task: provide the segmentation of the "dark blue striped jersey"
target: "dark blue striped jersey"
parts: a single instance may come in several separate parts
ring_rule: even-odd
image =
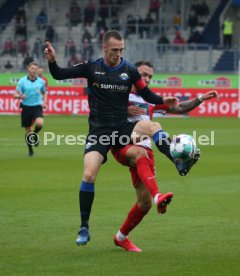
[[[82,77],[87,78],[88,88],[87,86],[88,94],[88,98],[90,110],[89,121],[91,127],[115,127],[127,121],[127,111],[129,94],[133,84],[139,91],[143,90],[147,94],[145,90],[146,86],[135,66],[122,59],[120,64],[116,67],[110,67],[105,64],[102,58],[95,60],[81,63],[69,68],[61,68],[55,63],[49,63],[49,68],[50,72],[55,79],[66,79]]]

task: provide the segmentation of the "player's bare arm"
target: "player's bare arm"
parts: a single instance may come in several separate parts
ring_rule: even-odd
[[[16,92],[14,95],[14,98],[17,99],[22,99],[26,98],[26,95],[21,93],[17,91]]]
[[[176,97],[168,96],[170,97],[163,97],[163,103],[168,105],[171,106],[177,106],[179,103],[179,99]]]
[[[43,102],[42,107],[45,109],[47,109],[47,103],[46,105],[47,101],[47,95],[46,91],[43,95]]]
[[[136,106],[128,106],[128,116],[135,116],[144,115],[146,113],[144,109],[140,107]]]
[[[191,111],[203,102],[203,101],[212,99],[213,98],[219,99],[219,95],[217,91],[215,90],[211,90],[202,95],[191,100],[186,101],[182,102],[178,105],[169,107],[168,113],[179,114],[183,114]]]

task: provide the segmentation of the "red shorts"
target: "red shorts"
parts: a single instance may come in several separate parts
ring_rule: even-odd
[[[129,165],[128,161],[126,157],[126,153],[129,148],[133,146],[131,144],[119,149],[112,148],[111,151],[115,159],[121,164],[129,167],[129,170],[131,174],[133,185],[136,188],[139,182],[141,182],[141,181],[138,175],[136,167],[133,168],[129,166]],[[155,168],[154,155],[152,149],[144,147],[143,147],[146,151],[149,158],[150,164],[150,168],[153,174],[155,174]],[[138,146],[141,147],[143,146]],[[134,146],[136,146],[135,144]]]

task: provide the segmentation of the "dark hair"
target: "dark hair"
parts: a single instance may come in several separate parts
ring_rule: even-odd
[[[34,62],[31,62],[26,66],[31,67],[29,66],[34,65],[38,67],[39,67],[38,63]]]
[[[153,68],[153,67],[152,63],[148,61],[142,61],[144,60],[140,61],[137,61],[135,64],[135,65],[137,68],[143,65],[145,65],[151,68]]]
[[[107,42],[110,38],[114,38],[120,41],[124,40],[123,39],[122,35],[117,31],[115,30],[111,30],[106,32],[105,31],[103,38],[103,43]]]

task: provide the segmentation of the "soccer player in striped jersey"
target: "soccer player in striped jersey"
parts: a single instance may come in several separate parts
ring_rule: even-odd
[[[122,58],[122,54],[124,47],[124,40],[119,32],[114,30],[105,32],[103,40],[103,47],[104,57],[96,60],[87,61],[68,68],[59,67],[56,61],[56,53],[51,43],[47,42],[44,52],[49,65],[50,72],[55,79],[67,79],[83,77],[87,79],[88,83],[88,100],[90,109],[89,120],[89,131],[85,147],[84,160],[84,171],[79,193],[80,213],[81,219],[80,228],[76,242],[79,245],[86,245],[90,239],[89,226],[89,222],[94,196],[94,184],[101,166],[107,159],[107,154],[112,146],[122,147],[125,144],[129,143],[136,137],[137,140],[146,135],[151,136],[157,147],[161,149],[161,141],[166,138],[166,134],[162,129],[159,123],[148,121],[138,121],[131,122],[127,120],[127,116],[128,98],[133,84],[136,88],[136,91],[147,101],[154,104],[162,104],[177,105],[179,101],[176,97],[162,97],[158,96],[149,89],[135,67]],[[170,202],[173,195],[171,192],[164,194],[156,193],[156,203],[160,211],[165,209],[166,202]],[[122,138],[127,138],[124,142]]]

